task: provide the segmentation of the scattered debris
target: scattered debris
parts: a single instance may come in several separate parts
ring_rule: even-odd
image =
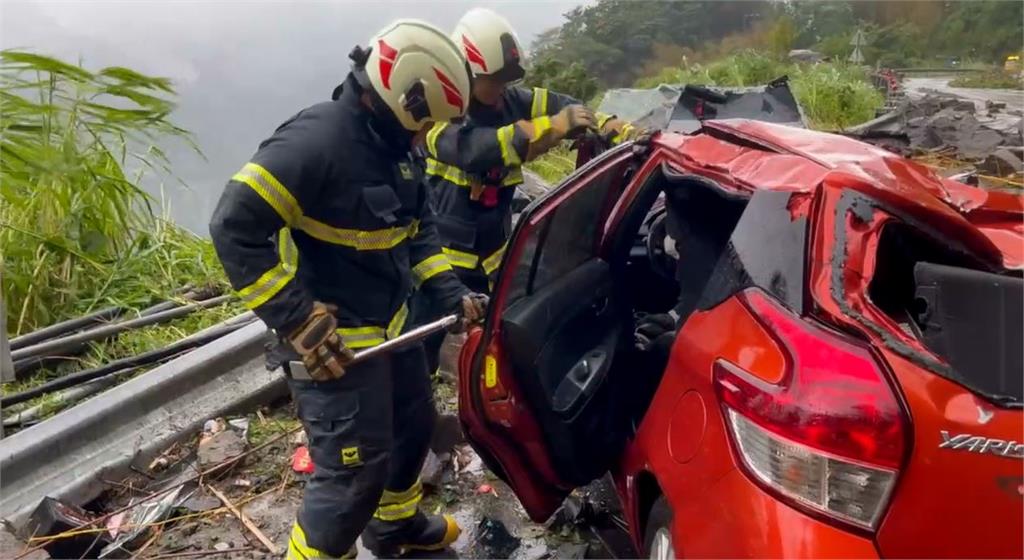
[[[218,542],[213,546],[214,550],[221,551],[221,552],[226,551],[231,548],[231,545],[225,542],[221,541],[219,542]]]
[[[289,438],[289,442],[293,445],[298,446],[304,446],[308,445],[308,437],[303,429],[294,434]]]
[[[124,552],[124,547],[134,542],[149,531],[153,524],[163,519],[176,508],[181,506],[195,490],[185,491],[185,485],[191,476],[191,469],[183,469],[179,475],[165,483],[163,487],[171,489],[160,495],[139,502],[133,505],[127,510],[113,515],[108,519],[107,528],[115,537],[99,554],[99,558],[116,557],[115,553]],[[123,513],[121,523],[114,525],[109,522]],[[122,532],[121,527],[127,529]]]
[[[979,171],[1000,177],[1004,177],[1024,172],[1024,148],[1020,147],[1003,147],[996,150],[977,166]]]
[[[431,487],[436,487],[440,486],[445,465],[451,460],[451,456],[448,452],[441,455],[436,454],[433,449],[429,450],[422,469],[420,476],[422,483]]]
[[[497,498],[497,494],[493,487],[489,484],[484,483],[478,486],[477,491],[478,494],[494,494]]]
[[[242,434],[234,429],[228,430],[226,421],[219,419],[208,421],[200,438],[197,450],[197,454],[199,466],[204,469],[208,467],[222,463],[240,456],[246,451],[246,442]]]
[[[246,528],[251,533],[252,533],[267,550],[271,554],[275,555],[279,554],[278,549],[270,539],[239,509],[221,492],[211,485],[205,487],[218,498]]]
[[[510,533],[503,522],[486,516],[478,523],[476,536],[477,543],[482,549],[481,557],[488,558],[509,558],[512,554],[521,545],[521,540]]]
[[[314,471],[314,466],[306,446],[299,446],[294,452],[292,458],[292,469],[296,472],[304,474],[312,474]]]
[[[221,504],[219,500],[200,489],[195,492],[186,500],[180,505],[191,512],[196,513],[207,511],[220,507]]]
[[[462,445],[454,448],[453,453],[453,469],[457,477],[459,474],[479,475],[483,473],[484,467],[482,460],[472,449],[469,445]]]
[[[905,100],[894,110],[866,123],[847,129],[846,134],[907,156],[928,152],[942,152],[956,159],[978,162],[994,154],[998,148],[1006,146],[1021,146],[1024,141],[1024,116],[1020,110],[1007,109],[1004,104],[988,104],[980,114],[974,102],[952,94],[935,92],[913,100]]]
[[[72,530],[94,521],[95,516],[81,508],[48,497],[43,499],[30,516],[28,523],[24,530],[24,537],[45,537]],[[94,557],[99,554],[101,549],[110,542],[105,533],[92,532],[83,534],[55,539],[46,543],[43,547],[50,556],[56,558],[82,558],[87,556]]]

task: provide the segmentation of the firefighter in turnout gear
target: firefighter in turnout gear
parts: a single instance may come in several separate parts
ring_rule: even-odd
[[[408,153],[434,122],[444,122],[464,114],[471,92],[462,54],[446,35],[426,23],[400,19],[373,37],[368,48],[352,50],[352,71],[334,93],[334,100],[309,107],[282,124],[227,185],[209,226],[215,247],[231,282],[245,304],[277,333],[277,342],[268,351],[268,368],[282,363],[307,436],[314,467],[289,541],[288,558],[299,560],[352,557],[358,535],[377,556],[392,556],[411,549],[440,549],[455,541],[460,529],[451,517],[424,514],[417,508],[423,492],[418,476],[427,452],[436,414],[422,345],[347,366],[356,351],[374,346],[400,334],[407,323],[407,300],[414,285],[448,311],[461,312],[466,321],[481,319],[486,298],[476,297],[459,281],[441,250],[421,174]]]
[[[574,98],[542,88],[526,88],[518,85],[526,74],[521,62],[522,48],[514,30],[503,17],[488,9],[478,8],[466,13],[457,24],[451,38],[462,50],[473,75],[472,98],[467,116],[460,122],[434,124],[420,152],[436,213],[444,253],[465,284],[477,292],[489,292],[504,254],[512,225],[512,202],[517,186],[523,182],[522,164],[540,156],[565,139],[589,129],[597,132],[614,144],[636,139],[645,131],[611,115],[596,114]],[[442,311],[417,295],[414,307],[415,322],[422,323],[437,317]],[[431,365],[435,370],[443,335],[427,339],[425,344]]]

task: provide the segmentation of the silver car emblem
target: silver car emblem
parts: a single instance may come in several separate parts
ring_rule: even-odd
[[[1024,459],[1024,444],[1013,440],[1009,441],[968,434],[961,434],[953,435],[945,430],[940,431],[942,439],[939,448],[949,449],[981,454],[992,454],[1003,457]]]

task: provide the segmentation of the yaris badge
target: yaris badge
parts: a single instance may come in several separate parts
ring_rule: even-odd
[[[1024,444],[1013,440],[1009,441],[968,434],[961,434],[953,435],[945,430],[940,431],[942,440],[938,448],[944,448],[982,454],[992,454],[1003,457],[1024,459]]]

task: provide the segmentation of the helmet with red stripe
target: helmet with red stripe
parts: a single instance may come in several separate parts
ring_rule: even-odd
[[[474,76],[491,76],[503,82],[513,82],[522,79],[525,73],[521,60],[523,55],[520,42],[508,21],[497,13],[485,8],[476,8],[467,12],[456,25],[452,38],[462,51]]]
[[[470,79],[460,50],[441,30],[423,21],[403,19],[391,23],[371,39],[368,51],[354,52],[353,59],[356,63],[353,70],[362,87],[371,89],[394,115],[403,127],[410,131],[419,131],[427,121],[448,121],[465,115],[470,99]]]

